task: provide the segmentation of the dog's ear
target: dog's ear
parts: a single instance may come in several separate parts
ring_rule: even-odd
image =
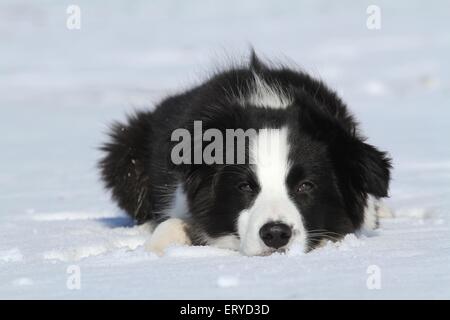
[[[387,197],[390,178],[391,161],[386,153],[379,150],[373,146],[364,142],[364,139],[358,135],[355,124],[350,127],[343,124],[337,116],[330,113],[326,107],[319,105],[311,96],[302,93],[296,103],[298,105],[299,123],[300,130],[310,135],[313,139],[325,142],[327,146],[344,193],[347,203],[353,206],[352,201],[360,202],[363,207],[368,193],[376,197]]]
[[[364,142],[360,137],[348,135],[338,135],[338,140],[330,141],[329,148],[342,194],[350,216],[356,229],[363,223],[364,219],[363,211],[367,204],[367,196],[371,195],[377,198],[388,196],[388,192],[390,179],[391,161],[385,152],[379,150],[373,146]]]
[[[335,141],[331,148],[333,155],[333,159],[341,172],[341,177],[348,176],[348,181],[357,192],[363,192],[378,197],[388,197],[388,192],[390,179],[391,161],[387,154],[370,145],[359,139],[354,137],[347,142]]]

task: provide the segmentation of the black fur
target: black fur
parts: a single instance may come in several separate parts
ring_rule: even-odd
[[[181,94],[170,97],[161,102],[154,111],[141,112],[129,117],[125,124],[116,123],[112,128],[111,140],[102,147],[106,155],[100,162],[101,173],[107,187],[120,207],[141,223],[150,220],[159,222],[167,218],[163,211],[168,207],[178,183],[182,183],[186,192],[189,206],[189,230],[194,243],[205,244],[204,235],[211,237],[236,233],[236,220],[239,212],[250,206],[258,192],[258,183],[250,164],[227,166],[221,165],[191,164],[174,165],[170,160],[171,147],[175,144],[170,139],[173,129],[184,128],[191,131],[195,120],[203,120],[203,128],[235,129],[288,127],[291,150],[290,157],[293,165],[286,181],[289,190],[294,190],[299,182],[306,177],[313,179],[318,187],[314,194],[298,196],[293,191],[290,196],[302,212],[307,230],[326,230],[331,233],[342,235],[356,230],[363,223],[363,213],[368,194],[378,198],[388,196],[391,164],[387,155],[368,144],[358,131],[358,125],[344,103],[323,83],[304,73],[286,68],[271,68],[263,64],[253,52],[250,65],[218,73],[201,85]],[[293,104],[284,109],[261,108],[237,101],[236,97],[249,90],[249,84],[253,78],[253,73],[257,73],[266,83],[275,85],[294,98]],[[250,192],[242,192],[237,188],[243,180],[253,185]],[[320,238],[309,239],[312,247],[319,242]]]

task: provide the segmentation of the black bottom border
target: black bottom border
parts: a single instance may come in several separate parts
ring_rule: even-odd
[[[252,318],[271,319],[285,316],[289,319],[310,316],[328,316],[332,317],[345,316],[372,317],[376,316],[383,317],[389,316],[391,310],[398,310],[402,316],[411,315],[417,317],[423,316],[429,318],[432,313],[439,312],[445,314],[449,311],[450,304],[448,300],[411,300],[407,301],[387,300],[361,300],[357,301],[345,300],[236,300],[229,301],[225,300],[174,300],[170,301],[162,300],[81,300],[29,300],[25,301],[12,300],[8,301],[0,301],[0,307],[4,313],[8,308],[17,317],[23,313],[32,314],[36,316],[41,314],[49,318],[54,316],[61,320],[61,317],[90,317],[97,314],[102,317],[111,316],[127,319],[134,315],[151,319],[219,319]]]

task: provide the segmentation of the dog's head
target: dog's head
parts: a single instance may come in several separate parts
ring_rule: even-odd
[[[237,248],[246,255],[265,255],[277,251],[282,251],[294,245],[300,246],[305,252],[315,247],[324,239],[337,239],[346,234],[354,231],[361,226],[368,194],[378,197],[387,196],[390,174],[390,162],[385,153],[366,143],[356,131],[356,125],[351,116],[334,114],[318,100],[302,90],[294,90],[290,105],[282,110],[276,110],[248,105],[229,105],[225,107],[203,108],[199,111],[199,119],[203,121],[203,130],[214,127],[226,137],[226,129],[256,129],[255,134],[248,136],[244,149],[238,150],[236,146],[231,147],[224,141],[223,163],[191,165],[185,167],[187,176],[185,188],[192,217],[192,235],[207,243],[232,248]],[[245,163],[226,163],[226,154],[245,152]]]

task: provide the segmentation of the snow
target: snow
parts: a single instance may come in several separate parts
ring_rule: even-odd
[[[33,280],[28,278],[19,278],[13,281],[13,285],[18,286],[26,286],[33,285]]]
[[[239,285],[239,280],[237,277],[233,276],[225,275],[221,275],[217,280],[217,285],[220,287],[224,288],[235,287]]]
[[[66,30],[66,3],[57,1],[2,0],[0,4],[0,201],[0,298],[118,298],[257,299],[350,298],[367,299],[418,298],[450,298],[450,149],[447,144],[450,133],[450,72],[449,4],[443,1],[430,6],[421,1],[376,1],[381,10],[381,30],[367,30],[366,9],[370,2],[284,1],[243,1],[203,2],[169,1],[97,2],[78,0],[82,16],[81,30]],[[135,109],[149,108],[162,97],[200,82],[210,69],[247,56],[250,42],[263,58],[295,64],[327,82],[339,92],[357,116],[370,142],[390,151],[395,167],[388,205],[394,209],[395,217],[383,219],[380,229],[373,233],[349,235],[340,243],[329,243],[314,252],[303,254],[297,247],[285,254],[276,254],[266,257],[244,257],[236,252],[207,247],[170,247],[162,257],[145,251],[143,246],[149,235],[149,225],[137,226],[114,206],[100,184],[96,168],[99,152],[96,148],[104,138],[107,125]],[[80,276],[80,289],[68,285],[74,276]],[[367,286],[374,281],[381,286]]]
[[[5,262],[14,262],[21,261],[23,258],[23,256],[19,249],[15,248],[8,250],[0,251],[0,261]]]

